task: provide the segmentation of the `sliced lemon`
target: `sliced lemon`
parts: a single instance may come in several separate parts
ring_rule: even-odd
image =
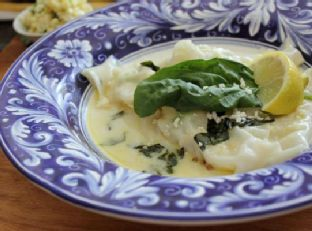
[[[304,95],[304,89],[307,80],[303,77],[302,77],[298,68],[288,56],[282,52],[278,51],[272,51],[264,54],[255,60],[252,64],[252,68],[254,72],[254,77],[256,82],[259,86],[259,91],[258,96],[263,104],[262,110],[270,113],[274,115],[283,115],[288,114],[296,110],[297,107],[302,103]]]

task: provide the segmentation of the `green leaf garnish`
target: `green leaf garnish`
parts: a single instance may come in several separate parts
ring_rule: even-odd
[[[178,111],[184,112],[198,110],[224,112],[234,108],[247,107],[260,107],[261,103],[256,95],[258,88],[253,78],[253,72],[247,67],[242,64],[226,59],[215,58],[210,60],[191,60],[158,70],[155,74],[139,83],[136,88],[134,98],[134,111],[141,117],[145,117],[154,114],[156,110],[163,106],[168,106],[173,107]],[[245,88],[240,88],[241,78],[244,82]]]
[[[153,145],[148,146],[146,145],[141,145],[134,147],[136,149],[147,157],[151,157],[153,153],[162,153],[165,149],[165,147],[159,144],[155,144]]]
[[[166,148],[160,144],[149,145],[139,145],[133,148],[136,149],[145,156],[149,158],[153,158],[151,157],[153,156],[157,157],[157,159],[165,162],[165,169],[168,174],[173,174],[174,170],[173,168],[178,164],[178,161],[184,158],[184,148],[179,149],[175,152],[171,152]]]
[[[222,119],[219,123],[212,119],[208,119],[207,124],[207,132],[205,133],[200,133],[195,135],[194,138],[195,142],[199,145],[200,149],[203,150],[205,149],[207,145],[215,145],[229,139],[229,130],[234,127],[237,126],[241,127],[250,126],[259,126],[266,123],[270,123],[275,121],[274,117],[270,116],[271,115],[266,114],[266,118],[259,119],[251,118],[244,118],[240,121],[237,121],[233,119],[227,118]]]
[[[141,65],[149,68],[156,72],[161,68],[157,66],[151,61],[144,61],[146,62],[142,62]]]

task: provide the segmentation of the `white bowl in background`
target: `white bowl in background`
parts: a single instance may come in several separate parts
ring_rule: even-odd
[[[16,33],[29,40],[30,42],[34,42],[44,35],[46,33],[36,33],[27,31],[25,27],[22,22],[23,19],[26,15],[31,9],[31,7],[29,7],[27,8],[17,15],[13,22],[13,29],[14,29]]]

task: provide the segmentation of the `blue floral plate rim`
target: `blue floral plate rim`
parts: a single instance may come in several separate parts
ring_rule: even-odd
[[[136,204],[126,205],[120,204],[109,206],[112,200],[117,200],[113,194],[107,195],[96,195],[98,200],[92,200],[83,194],[59,187],[60,182],[50,182],[43,173],[37,175],[23,164],[21,156],[17,156],[16,151],[11,152],[12,144],[7,145],[7,137],[4,132],[7,127],[2,124],[0,128],[0,142],[6,154],[15,166],[28,178],[42,187],[66,200],[101,213],[125,217],[129,219],[145,222],[182,223],[196,224],[203,223],[224,223],[242,221],[250,218],[255,219],[273,215],[282,212],[289,212],[310,205],[312,196],[308,195],[312,191],[310,163],[312,158],[310,152],[305,153],[292,160],[273,167],[227,177],[220,177],[213,179],[201,180],[193,180],[187,179],[188,183],[183,180],[169,177],[159,177],[146,174],[138,174],[132,171],[122,169],[108,163],[103,163],[109,168],[102,173],[123,174],[127,177],[137,177],[140,187],[146,188],[153,187],[158,184],[159,200],[153,204],[148,200],[140,203],[140,196],[132,197]],[[1,83],[1,95],[7,82],[18,75],[18,68],[23,71],[28,68],[26,61],[29,61],[29,66],[33,65],[40,69],[41,65],[32,55],[33,51],[41,53],[40,49],[45,43],[54,42],[57,36],[64,41],[72,41],[76,39],[72,32],[67,32],[63,35],[58,35],[69,28],[71,24],[82,22],[87,18],[112,11],[114,13],[118,12],[120,6],[131,10],[131,6],[141,1],[133,1],[129,3],[123,2],[94,12],[63,27],[43,38],[20,56],[13,64]],[[253,193],[248,197],[260,194],[265,190],[270,191],[259,183],[263,178],[273,187],[283,185],[278,181],[274,181],[277,176],[283,180],[287,179],[286,189],[293,189],[287,192],[280,192],[278,199],[283,198],[281,201],[275,200],[270,201],[263,198],[253,198],[255,205],[245,209],[247,197],[231,192],[228,188],[220,192],[214,189],[220,186],[224,187],[228,182],[232,185],[249,182],[249,187],[254,190],[258,190],[258,194]],[[211,205],[219,207],[221,199],[226,200],[231,197],[218,198],[228,191],[233,196],[242,197],[237,206],[231,202],[231,208],[223,207],[208,210],[195,204],[194,208],[186,207],[192,202],[203,203],[197,199],[203,196],[209,199],[214,198],[210,204],[206,202],[205,206]],[[162,1],[149,1],[141,4],[150,4],[151,8],[156,7],[162,8]],[[168,198],[169,206],[161,208],[158,202]],[[165,194],[166,189],[172,190],[176,187],[180,188],[170,196]],[[131,49],[141,41],[137,41],[128,44]],[[162,43],[164,41],[152,40],[152,43],[146,46]],[[181,38],[192,37],[186,33],[181,32]],[[98,57],[93,57],[96,63],[102,60]],[[75,181],[69,182],[67,186],[73,187]],[[56,63],[55,67],[65,65],[64,63]],[[86,185],[81,187],[90,191],[90,187]],[[3,122],[5,118],[3,112],[0,116]],[[47,53],[43,52],[43,56],[48,60]],[[176,1],[166,1],[167,5]],[[261,202],[273,203],[272,206]],[[204,194],[195,194],[204,190]],[[271,190],[271,193],[276,193],[276,190]],[[23,67],[22,60],[26,63]],[[217,1],[219,5],[223,1]],[[170,34],[170,30],[164,33]],[[4,102],[0,100],[0,106]],[[166,184],[171,186],[166,188]],[[216,1],[207,1],[211,3]],[[298,1],[299,5],[303,3]]]

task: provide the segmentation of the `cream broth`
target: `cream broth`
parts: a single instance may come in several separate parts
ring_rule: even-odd
[[[133,147],[142,144],[150,145],[159,143],[173,150],[177,149],[176,145],[170,143],[148,119],[140,118],[133,113],[133,111],[119,105],[111,105],[107,107],[102,107],[97,105],[98,99],[99,98],[96,92],[92,92],[88,106],[87,117],[87,128],[93,140],[101,152],[105,153],[107,157],[120,166],[139,171],[144,171],[164,175],[168,175],[165,163],[157,158],[148,158]],[[172,175],[180,177],[197,177],[216,176],[232,174],[232,171],[220,170],[216,170],[199,162],[193,155],[186,152],[184,158],[179,160],[179,164],[175,167]],[[222,49],[232,50],[236,55],[233,59],[246,63],[260,51],[254,48],[248,47],[237,46],[225,44],[221,47],[215,44],[211,46],[219,48],[222,53],[227,51]],[[170,61],[172,54],[172,50],[166,49],[141,57],[133,61],[124,64],[125,69],[146,60],[153,60],[156,65],[162,66]],[[124,112],[123,116],[116,118],[116,116],[120,111]]]
[[[87,127],[92,139],[99,149],[110,159],[117,164],[124,167],[140,171],[144,171],[164,175],[168,175],[165,163],[156,157],[149,158],[145,156],[133,147],[143,144],[150,145],[159,143],[173,151],[179,148],[167,141],[148,119],[143,119],[138,117],[131,111],[121,106],[113,106],[105,108],[97,106],[97,94],[93,92],[89,102],[87,116]],[[173,175],[181,177],[196,177],[215,176],[229,174],[232,172],[212,170],[192,158],[194,157],[186,152],[184,158],[180,160],[178,164],[174,169]],[[120,116],[120,111],[124,112],[122,116]]]
[[[141,56],[135,60],[126,61],[117,65],[115,60],[111,59],[102,65],[86,71],[84,74],[95,88],[90,97],[87,110],[87,128],[92,139],[101,152],[118,165],[134,170],[164,175],[171,175],[181,177],[203,177],[224,175],[256,169],[280,162],[287,159],[308,148],[311,140],[311,119],[312,107],[311,102],[306,101],[292,114],[277,119],[273,123],[256,127],[233,128],[230,132],[230,139],[224,142],[207,147],[204,151],[200,151],[194,140],[194,134],[204,132],[200,129],[206,127],[207,115],[202,112],[194,112],[181,116],[176,112],[169,109],[162,109],[152,116],[139,118],[133,110],[133,93],[137,83],[153,74],[151,70],[145,69],[140,66],[141,61],[151,60],[158,66],[163,67],[191,59],[209,59],[217,57],[230,59],[244,64],[248,66],[253,58],[267,49],[257,47],[222,44],[194,45],[189,41],[177,42],[173,49],[162,50]],[[177,164],[170,170],[167,163],[162,157],[163,152],[149,155],[144,154],[139,147],[145,147],[159,144],[166,148],[166,153],[175,153]],[[300,54],[290,52],[289,56],[299,65],[304,62]],[[184,155],[178,156],[181,147],[186,147]],[[308,85],[307,90],[312,88]]]

